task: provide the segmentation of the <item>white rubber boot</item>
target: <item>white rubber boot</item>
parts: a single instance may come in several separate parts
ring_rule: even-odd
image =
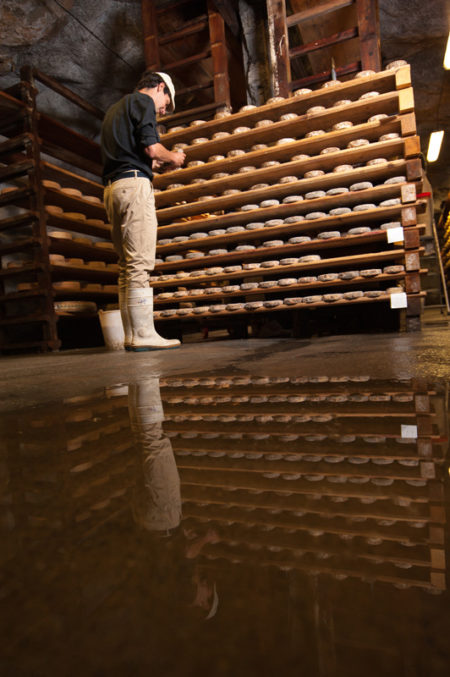
[[[131,350],[136,352],[141,351],[158,350],[175,348],[180,345],[180,341],[176,339],[165,339],[157,333],[154,326],[153,311],[153,288],[133,288],[128,290],[127,297],[127,306],[132,332]]]
[[[132,334],[131,324],[128,311],[127,304],[127,289],[126,285],[123,286],[119,285],[119,292],[118,296],[120,313],[124,330],[124,346],[125,350],[129,351],[131,350]]]

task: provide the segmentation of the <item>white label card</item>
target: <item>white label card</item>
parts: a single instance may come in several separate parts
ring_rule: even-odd
[[[394,293],[390,295],[390,305],[391,309],[398,309],[407,307],[407,297],[406,293],[402,292],[397,292],[399,293]]]
[[[413,425],[408,425],[402,424],[401,427],[401,437],[404,438],[417,439],[418,435],[418,431],[417,426]]]
[[[387,241],[388,243],[392,243],[403,242],[404,240],[404,232],[402,227],[393,227],[395,228],[390,228],[386,231],[387,235]]]

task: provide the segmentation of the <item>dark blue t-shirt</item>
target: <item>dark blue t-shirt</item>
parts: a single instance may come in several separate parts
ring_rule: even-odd
[[[157,129],[155,105],[152,98],[138,91],[125,96],[109,108],[102,123],[101,134],[101,146],[103,165],[103,181],[105,185],[108,181],[127,169],[136,169],[148,174],[149,180],[153,178],[151,159],[143,150],[148,146],[159,142],[160,138]]]

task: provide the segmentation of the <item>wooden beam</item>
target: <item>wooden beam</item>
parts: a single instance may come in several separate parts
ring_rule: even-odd
[[[225,101],[227,106],[230,106],[230,90],[228,72],[228,66],[225,31],[225,25],[223,17],[217,10],[213,0],[208,0],[208,15],[210,36],[211,52],[213,62],[214,96],[215,101]]]
[[[51,77],[34,68],[33,67],[32,74],[34,79],[37,80],[76,105],[97,118],[103,120],[105,112],[90,103]]]
[[[338,10],[354,4],[355,0],[331,0],[330,2],[299,12],[288,17],[286,22],[288,28],[296,25],[302,22],[317,18],[331,12],[334,12]]]
[[[197,17],[193,22],[187,22],[182,26],[184,28],[161,35],[159,39],[159,46],[164,45],[197,33],[207,28],[208,24],[206,15],[202,15],[201,17]]]
[[[347,41],[358,36],[358,28],[353,28],[340,32],[336,33],[328,37],[320,39],[310,43],[289,49],[289,57],[294,58],[306,55],[314,51]]]
[[[158,35],[156,13],[156,9],[154,0],[141,0],[141,11],[143,28],[145,64],[147,69],[156,70],[160,69],[160,59],[158,41]]]
[[[201,113],[208,113],[216,110],[226,105],[226,101],[214,101],[213,103],[207,104],[194,108],[176,113],[172,115],[161,118],[160,122],[165,125],[169,125],[176,122],[178,123],[182,121],[195,120]]]
[[[163,0],[157,4],[159,6],[155,9],[157,14],[161,14],[169,10],[175,9],[175,8],[183,5],[192,0]],[[154,4],[156,4],[153,0],[148,0]]]
[[[177,90],[177,97],[180,97],[187,94],[190,94],[203,89],[207,89],[214,86],[214,81],[212,80],[208,80],[207,82],[189,87],[184,88],[180,89]]]
[[[356,5],[359,33],[361,62],[363,70],[370,69],[377,71],[381,71],[381,59],[380,36],[379,23],[378,0],[356,0]]]
[[[240,24],[237,12],[236,12],[235,8],[230,0],[214,0],[215,6],[233,35],[238,38],[240,34]]]
[[[331,71],[323,71],[323,72],[294,81],[291,83],[290,87],[292,91],[301,87],[307,87],[312,84],[316,84],[331,79]],[[336,68],[336,74],[338,78],[342,76],[354,73],[360,71],[360,61],[356,62],[353,62],[342,67]]]
[[[198,53],[189,57],[164,65],[164,69],[169,72],[172,70],[194,64],[204,60],[211,56],[211,50],[207,48],[204,52]]]
[[[267,4],[268,25],[269,33],[269,58],[271,66],[272,91],[273,95],[288,96],[290,89],[291,71],[290,67],[288,34],[287,30],[286,15],[286,5],[285,0],[266,0]]]

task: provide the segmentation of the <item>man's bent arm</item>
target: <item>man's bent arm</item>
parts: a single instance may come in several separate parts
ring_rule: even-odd
[[[153,160],[155,160],[161,163],[168,163],[176,167],[180,167],[184,163],[185,157],[185,153],[181,151],[170,151],[165,148],[161,143],[156,143],[146,147],[145,150],[146,154]]]

